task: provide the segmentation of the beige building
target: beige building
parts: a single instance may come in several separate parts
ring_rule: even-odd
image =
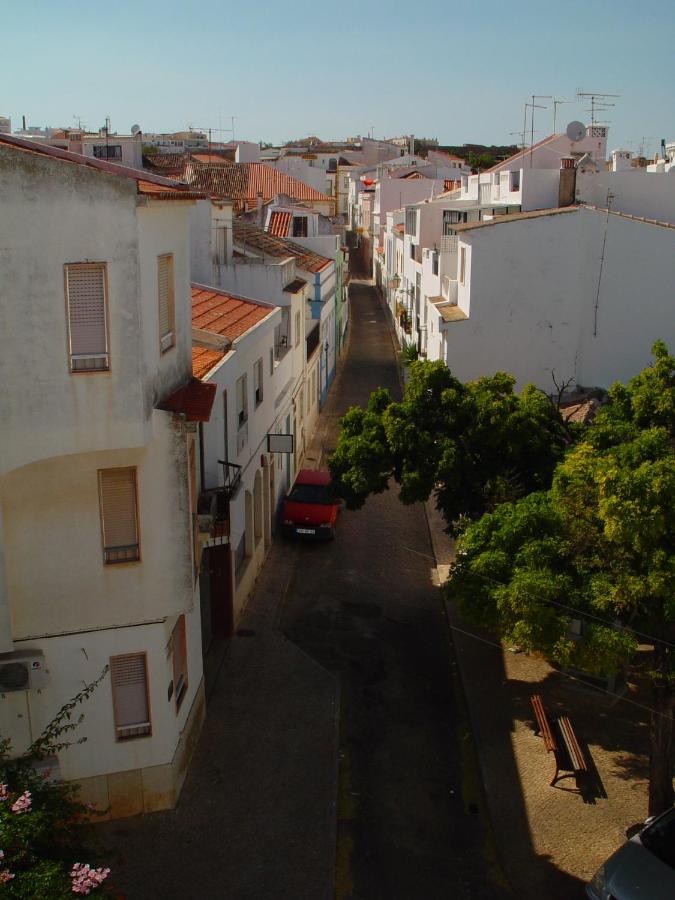
[[[189,213],[197,194],[166,179],[0,134],[0,175],[3,214],[0,218],[0,271],[3,287],[0,309],[0,420],[0,734],[10,737],[15,754],[24,751],[65,703],[108,666],[108,673],[82,709],[85,719],[71,737],[88,739],[58,754],[60,776],[83,784],[83,798],[116,817],[171,806],[177,798],[204,713],[198,579],[196,423],[209,417],[213,392],[192,378]]]

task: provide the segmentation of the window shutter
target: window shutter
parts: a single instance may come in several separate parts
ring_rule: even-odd
[[[174,326],[173,317],[173,258],[172,254],[158,256],[158,295],[160,348],[163,351],[173,346],[173,330]]]
[[[185,622],[185,616],[181,614],[172,632],[173,666],[173,673],[176,705],[176,709],[179,709],[188,686],[187,669],[187,656]]]
[[[104,562],[109,563],[132,561],[139,559],[136,494],[136,468],[99,470],[100,502],[104,549]]]
[[[111,658],[110,663],[115,724],[118,741],[151,734],[151,727],[148,694],[146,659],[144,652]]]
[[[79,264],[66,266],[66,281],[71,367],[71,371],[107,370],[109,366],[107,338],[105,288],[105,264]]]

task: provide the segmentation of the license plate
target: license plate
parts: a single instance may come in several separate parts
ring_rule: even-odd
[[[298,534],[312,534],[310,535],[316,534],[315,529],[301,528],[297,528],[296,530]]]

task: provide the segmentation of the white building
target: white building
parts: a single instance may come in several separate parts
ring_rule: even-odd
[[[269,549],[279,504],[289,487],[294,473],[294,453],[269,452],[267,436],[280,434],[298,437],[293,424],[298,416],[304,422],[310,398],[302,387],[295,402],[293,398],[293,348],[296,337],[290,330],[282,335],[282,328],[293,328],[280,307],[240,297],[202,285],[193,285],[193,370],[196,377],[216,387],[216,400],[210,421],[200,426],[200,452],[201,484],[200,505],[204,556],[201,569],[203,633],[229,637],[234,629]]]
[[[2,282],[0,478],[0,732],[11,739],[14,752],[23,752],[65,703],[109,666],[109,673],[83,708],[85,720],[73,736],[88,739],[58,754],[61,777],[81,782],[83,799],[118,817],[174,804],[205,712],[195,543],[196,509],[196,422],[208,418],[214,390],[192,381],[189,224],[194,195],[169,180],[0,134]]]
[[[650,363],[652,345],[658,338],[675,347],[672,288],[675,277],[675,226],[648,222],[601,208],[573,207],[519,214],[458,226],[459,256],[456,298],[439,306],[440,354],[458,378],[468,380],[500,370],[515,374],[520,389],[530,381],[549,393],[555,391],[554,378],[559,383],[570,381],[574,386],[607,388],[616,380],[625,381]]]

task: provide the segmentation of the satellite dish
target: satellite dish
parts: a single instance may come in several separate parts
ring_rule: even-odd
[[[136,124],[135,124],[133,125],[132,125],[130,130],[132,135],[136,135],[140,133],[141,131],[140,125]]]
[[[575,142],[580,141],[586,134],[586,127],[582,122],[576,121],[571,121],[566,128],[566,134],[570,141]]]

